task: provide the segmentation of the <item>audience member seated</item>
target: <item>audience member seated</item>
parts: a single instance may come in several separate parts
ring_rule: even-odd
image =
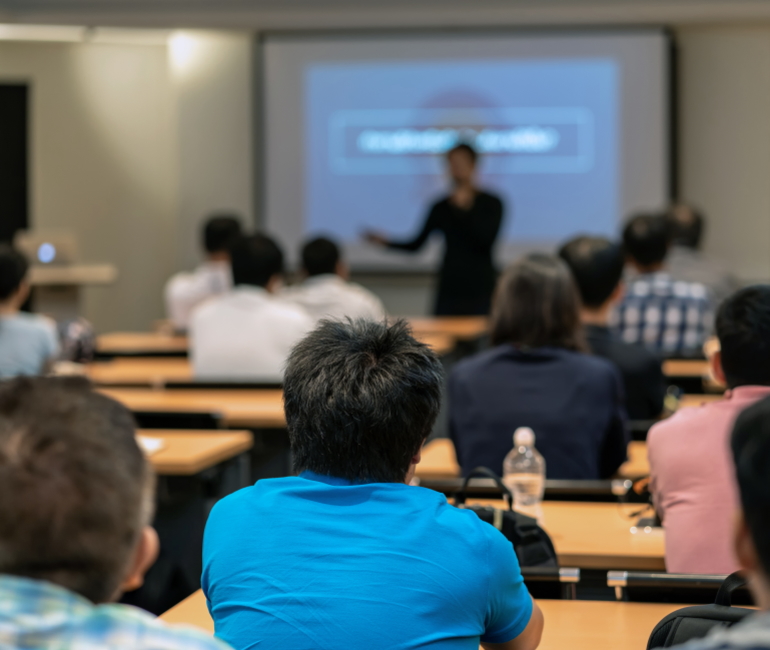
[[[631,420],[644,420],[657,419],[662,412],[665,393],[665,387],[660,358],[640,344],[625,343],[612,333],[609,327],[610,311],[623,295],[622,277],[624,265],[624,254],[621,246],[604,238],[583,236],[573,239],[561,248],[559,255],[569,265],[580,292],[582,305],[580,313],[588,345],[593,353],[606,358],[615,363],[620,370],[625,388],[627,414]]]
[[[182,272],[175,275],[168,281],[165,290],[166,309],[168,317],[178,331],[183,332],[188,329],[191,315],[196,306],[213,296],[222,294],[232,288],[232,281],[229,257],[229,247],[241,234],[241,223],[235,216],[214,216],[206,222],[203,231],[203,245],[207,260],[192,272]]]
[[[501,475],[504,457],[513,447],[512,433],[519,427],[532,427],[536,436],[536,447],[545,458],[547,479],[597,479],[611,477],[625,460],[628,440],[623,403],[622,380],[616,367],[607,360],[587,354],[579,317],[579,295],[568,268],[560,259],[535,253],[509,266],[498,282],[494,298],[490,327],[492,348],[458,363],[449,380],[450,434],[454,442],[464,476],[478,466],[486,466]]]
[[[190,350],[195,377],[224,380],[231,379],[276,382],[281,380],[286,359],[292,347],[313,328],[313,320],[303,309],[277,296],[282,284],[283,254],[277,244],[267,236],[258,234],[236,240],[230,251],[234,287],[223,295],[211,298],[193,312],[190,327]]]
[[[114,603],[122,592],[138,588],[158,553],[158,537],[150,525],[154,500],[154,476],[135,440],[135,425],[131,413],[117,402],[91,391],[83,380],[44,378],[17,378],[0,385],[0,590],[0,648],[18,648],[82,650],[100,648],[143,650],[225,650],[226,645],[199,631],[170,627],[139,609]]]
[[[666,356],[701,356],[703,343],[710,334],[713,324],[713,300],[705,284],[676,281],[665,270],[665,262],[669,244],[669,226],[665,215],[645,214],[634,217],[627,225],[622,235],[629,265],[639,274],[629,281],[624,298],[619,304],[612,317],[613,324],[624,342],[631,343],[642,343],[649,348]]]
[[[368,650],[424,648],[490,649],[533,650],[539,643],[544,619],[523,583],[518,562],[509,540],[470,511],[451,507],[442,494],[409,484],[440,407],[442,367],[431,350],[411,337],[405,324],[360,321],[325,321],[293,350],[287,365],[284,387],[286,420],[298,476],[262,480],[221,500],[214,508],[206,526],[202,583],[218,636],[238,648],[364,648]]]
[[[732,544],[737,562],[746,576],[754,601],[760,612],[729,628],[720,626],[704,639],[692,641],[685,646],[689,650],[758,650],[770,648],[770,483],[767,478],[770,471],[770,401],[766,399],[748,408],[738,417],[732,436],[731,444],[740,504],[735,524],[730,527],[733,531]]]
[[[671,241],[671,245],[666,262],[667,270],[674,280],[701,283],[710,289],[717,305],[739,288],[737,281],[725,267],[717,261],[704,255],[700,249],[705,225],[704,215],[687,204],[675,204],[668,212]]]
[[[654,426],[648,434],[648,449],[651,471],[651,489],[666,532],[666,566],[670,572],[727,574],[739,568],[732,554],[730,531],[737,499],[733,470],[729,458],[729,436],[735,420],[742,410],[770,394],[770,284],[740,290],[721,305],[716,321],[716,330],[722,349],[711,358],[714,376],[728,386],[724,399],[695,408],[683,408],[670,418]]]
[[[36,375],[45,373],[58,355],[60,349],[56,325],[53,321],[43,316],[22,312],[21,308],[29,294],[29,286],[26,279],[28,271],[28,262],[22,254],[5,244],[0,244],[0,378],[7,378],[22,375]]]
[[[339,320],[347,317],[354,319],[383,320],[387,314],[379,298],[363,287],[348,281],[348,269],[341,258],[338,246],[331,240],[321,237],[308,242],[303,247],[301,252],[303,280],[300,284],[284,289],[283,296],[301,306],[316,320],[327,318]]]

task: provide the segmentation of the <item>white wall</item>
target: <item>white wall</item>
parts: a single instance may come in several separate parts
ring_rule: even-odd
[[[69,230],[77,234],[82,261],[115,263],[121,275],[113,288],[86,288],[84,299],[85,314],[100,330],[123,329],[146,329],[162,312],[159,287],[174,265],[168,251],[173,250],[176,213],[176,153],[172,95],[165,46],[140,46],[30,43],[0,42],[0,80],[24,80],[31,84],[31,226],[41,229]]]
[[[770,281],[770,24],[757,27],[732,26],[680,29],[677,36],[680,49],[680,181],[682,198],[701,206],[709,217],[705,248],[708,253],[724,260],[739,277],[746,281]]]
[[[199,239],[200,226],[206,215],[215,211],[231,211],[243,217],[245,228],[254,222],[253,171],[253,86],[253,37],[247,34],[206,32],[179,32],[170,39],[169,61],[175,100],[179,174],[179,200],[176,251],[177,268],[191,268],[200,260]]]

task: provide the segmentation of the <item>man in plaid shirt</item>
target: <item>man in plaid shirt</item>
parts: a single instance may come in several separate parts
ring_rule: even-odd
[[[628,282],[626,293],[613,315],[611,322],[624,342],[631,343],[641,343],[667,357],[700,355],[703,344],[712,330],[715,306],[709,289],[704,284],[674,280],[665,270],[664,266],[669,244],[669,231],[665,214],[645,214],[634,217],[627,225],[622,236],[629,265],[638,272],[638,276]]]
[[[83,380],[42,378],[19,378],[0,385],[0,648],[35,650],[228,650],[227,645],[193,628],[171,628],[142,610],[125,605],[111,604],[122,592],[138,588],[158,553],[158,537],[150,526],[154,497],[153,471],[137,445],[133,418],[124,406],[92,391]]]

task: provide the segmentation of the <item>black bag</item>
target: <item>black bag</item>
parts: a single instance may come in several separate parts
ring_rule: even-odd
[[[478,517],[501,531],[512,544],[521,567],[558,567],[557,555],[550,537],[538,524],[536,519],[514,511],[512,507],[513,501],[512,494],[495,473],[484,467],[478,467],[471,472],[465,480],[461,489],[455,496],[455,505],[475,512]],[[486,506],[464,506],[469,479],[476,476],[483,476],[494,480],[508,500],[509,510],[502,510]]]
[[[714,604],[686,607],[673,612],[660,621],[653,630],[648,641],[647,649],[660,648],[667,648],[685,643],[689,640],[703,638],[715,627],[730,627],[755,611],[753,610],[731,606],[732,594],[735,590],[746,585],[746,580],[740,573],[734,573],[727,577],[719,590]]]

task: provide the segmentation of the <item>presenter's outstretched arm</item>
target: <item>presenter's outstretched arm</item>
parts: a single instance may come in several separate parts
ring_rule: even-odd
[[[533,609],[529,622],[523,632],[513,639],[505,643],[482,643],[481,645],[484,650],[536,650],[540,643],[544,626],[544,616],[537,603],[533,601]]]
[[[432,232],[438,228],[438,216],[434,207],[430,213],[418,235],[414,239],[403,242],[395,242],[389,239],[385,236],[379,233],[368,231],[363,234],[364,239],[370,243],[383,246],[389,248],[414,252],[420,250],[425,243]]]

